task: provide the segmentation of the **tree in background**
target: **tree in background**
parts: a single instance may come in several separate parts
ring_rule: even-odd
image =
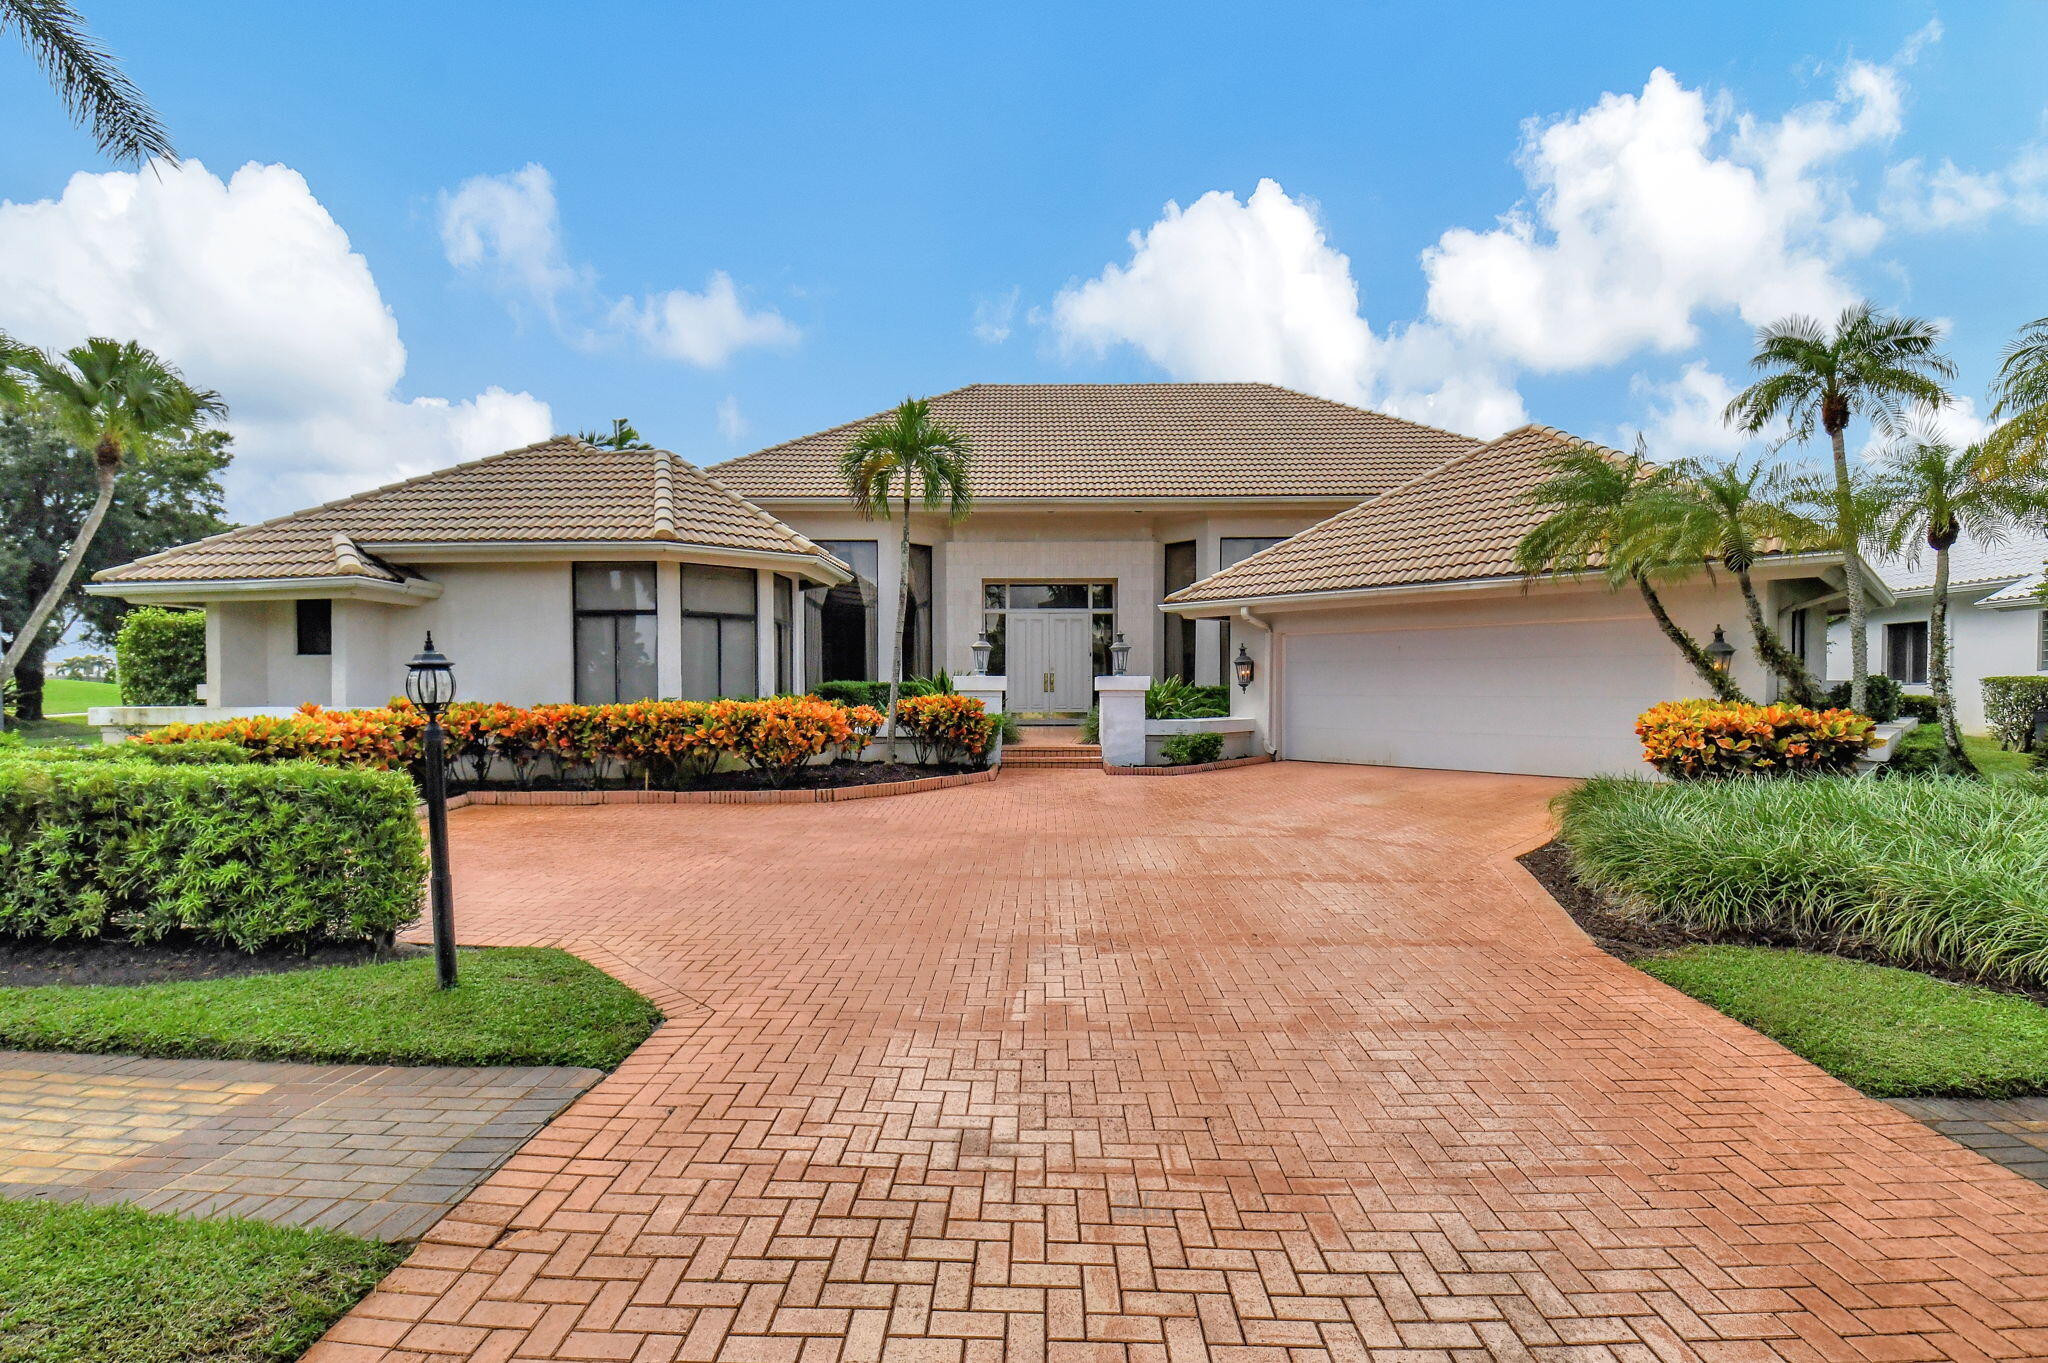
[[[1629,456],[1585,445],[1546,458],[1547,479],[1530,492],[1530,498],[1546,515],[1524,535],[1514,550],[1516,564],[1525,574],[1601,572],[1612,590],[1635,587],[1661,630],[1719,700],[1748,701],[1731,676],[1720,671],[1698,641],[1671,618],[1655,586],[1655,580],[1679,578],[1699,571],[1698,555],[1679,561],[1663,555],[1656,518],[1667,509],[1672,474],[1650,463],[1641,440]]]
[[[92,36],[80,14],[65,0],[0,0],[0,30],[13,29],[49,80],[75,122],[88,129],[103,153],[120,164],[135,165],[153,159],[178,161],[170,139],[149,104],[104,46]]]
[[[592,431],[579,432],[575,438],[594,447],[618,450],[646,450],[655,448],[645,440],[626,418],[615,418],[610,433],[600,433]]]
[[[962,431],[932,417],[927,399],[906,399],[884,421],[860,430],[840,457],[840,472],[857,510],[865,518],[889,518],[893,500],[900,496],[902,510],[897,608],[886,714],[891,722],[891,758],[899,757],[896,718],[905,665],[903,640],[910,595],[911,516],[913,499],[930,512],[944,511],[955,523],[967,515],[972,504],[967,472],[972,443]]]
[[[115,493],[132,461],[145,482],[159,459],[167,460],[165,472],[189,497],[195,472],[208,481],[227,463],[224,432],[208,443],[206,424],[226,411],[217,394],[188,386],[174,368],[140,345],[95,338],[54,358],[32,353],[25,365],[31,384],[16,412],[29,427],[60,443],[25,455],[30,460],[65,456],[75,475],[89,478],[92,494],[82,516],[66,525],[46,527],[40,542],[10,536],[6,551],[29,561],[21,569],[26,584],[35,564],[61,543],[69,547],[42,571],[48,576],[39,590],[6,596],[10,611],[16,603],[33,602],[11,626],[8,647],[0,662],[1,689],[34,653],[38,660],[52,641],[46,630],[80,581],[80,572],[116,502]],[[199,508],[218,521],[218,487]],[[166,544],[194,538],[178,525]],[[146,495],[135,507],[155,512]],[[48,497],[58,498],[61,481],[49,488]],[[199,461],[197,466],[173,455],[181,453]]]
[[[1999,424],[1985,440],[1981,462],[1989,472],[2029,475],[2048,473],[2048,317],[2028,322],[2005,348],[1998,373],[1992,385],[1989,417]]]
[[[1754,435],[1782,422],[1793,440],[1809,439],[1817,426],[1829,436],[1833,458],[1837,524],[1844,556],[1851,649],[1851,707],[1862,713],[1867,705],[1868,642],[1866,581],[1860,553],[1863,541],[1844,435],[1852,419],[1861,415],[1882,433],[1895,434],[1906,406],[1932,412],[1951,401],[1947,383],[1955,378],[1955,365],[1937,349],[1941,332],[1935,324],[1916,318],[1898,317],[1862,302],[1843,310],[1832,331],[1811,317],[1790,316],[1759,329],[1750,367],[1764,376],[1733,399],[1723,414],[1727,424]]]
[[[1891,445],[1867,486],[1872,531],[1885,553],[1916,561],[1921,544],[1934,551],[1933,591],[1929,632],[1929,681],[1938,708],[1947,764],[1959,773],[1975,770],[1964,750],[1955,713],[1948,627],[1950,550],[1964,536],[1981,545],[2004,544],[2015,527],[2048,517],[2048,487],[2040,475],[2019,471],[1987,455],[1982,445],[1958,448],[1925,431]]]

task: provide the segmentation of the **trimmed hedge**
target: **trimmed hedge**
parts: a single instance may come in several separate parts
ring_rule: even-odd
[[[1901,684],[1891,677],[1879,674],[1870,674],[1865,677],[1867,697],[1863,713],[1878,723],[1891,723],[1906,711],[1906,697]],[[1832,708],[1847,709],[1850,705],[1852,688],[1850,683],[1841,681],[1827,691],[1827,701]]]
[[[1982,682],[1987,722],[1994,736],[2009,750],[2027,751],[2031,738],[2032,717],[2036,709],[2048,705],[2048,675],[1987,676]]]
[[[1196,732],[1172,735],[1161,743],[1161,755],[1168,765],[1193,765],[1214,762],[1221,759],[1224,743],[1223,735],[1211,732]]]
[[[8,747],[0,750],[0,761],[81,762],[138,761],[163,765],[196,765],[250,763],[254,758],[250,750],[236,743],[214,740],[189,740],[169,743],[127,743],[93,746]]]
[[[203,611],[175,610],[158,607],[142,607],[130,612],[124,619],[116,639],[117,674],[124,706],[169,706],[197,704],[197,687],[206,681],[205,618]]]
[[[885,681],[853,680],[823,681],[812,690],[819,699],[850,706],[868,706],[879,710],[886,706],[889,684]]]
[[[426,866],[410,781],[396,773],[338,769],[297,762],[274,765],[159,765],[143,761],[9,761],[0,762],[0,936],[52,939],[113,937],[147,942],[183,933],[247,950],[382,940],[417,916]]]

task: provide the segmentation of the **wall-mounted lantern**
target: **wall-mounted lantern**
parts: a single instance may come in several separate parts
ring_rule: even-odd
[[[1242,691],[1248,689],[1255,676],[1255,663],[1249,654],[1245,645],[1241,644],[1233,664],[1236,681]]]
[[[1705,652],[1709,659],[1711,665],[1719,674],[1726,675],[1730,672],[1737,650],[1725,640],[1723,627],[1716,625],[1712,640],[1705,648]]]

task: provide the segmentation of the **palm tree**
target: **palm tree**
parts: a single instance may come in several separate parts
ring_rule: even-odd
[[[1514,558],[1524,574],[1600,571],[1613,591],[1634,585],[1662,631],[1718,699],[1743,702],[1748,700],[1730,675],[1720,670],[1698,641],[1669,617],[1652,579],[1675,578],[1695,570],[1696,562],[1675,562],[1654,552],[1653,521],[1669,488],[1671,473],[1650,464],[1641,440],[1627,457],[1586,445],[1563,451],[1544,460],[1549,476],[1528,495],[1547,515],[1517,543]]]
[[[896,716],[905,663],[902,643],[910,593],[911,510],[914,497],[929,512],[943,511],[956,523],[969,512],[971,499],[967,478],[971,444],[964,432],[932,417],[927,399],[907,398],[884,421],[860,430],[840,457],[840,472],[862,517],[890,517],[892,499],[900,499],[902,514],[899,563],[899,588],[887,710],[891,731],[891,757],[899,756]]]
[[[191,388],[173,366],[139,344],[93,338],[55,358],[30,351],[24,365],[36,388],[30,399],[47,411],[56,429],[77,447],[92,450],[97,487],[96,498],[50,583],[0,661],[0,689],[10,681],[66,593],[112,501],[117,478],[129,456],[146,457],[163,437],[186,433],[227,411],[218,393]]]
[[[1860,712],[1867,704],[1868,643],[1866,583],[1860,552],[1862,539],[1846,451],[1845,432],[1853,417],[1863,416],[1883,433],[1895,433],[1906,405],[1934,411],[1951,400],[1945,382],[1955,378],[1955,365],[1937,349],[1941,329],[1918,318],[1898,317],[1861,302],[1844,309],[1831,332],[1813,317],[1790,316],[1759,329],[1751,367],[1764,376],[1730,401],[1723,419],[1740,430],[1756,435],[1782,419],[1792,439],[1809,439],[1816,425],[1829,436],[1833,457],[1837,522],[1843,548],[1851,647],[1851,706]]]
[[[579,432],[576,438],[594,447],[616,450],[649,450],[655,448],[645,440],[626,418],[613,419],[612,429],[609,433]]]
[[[17,409],[27,401],[27,380],[33,349],[17,342],[4,331],[0,331],[0,408]]]
[[[88,127],[100,149],[119,164],[137,165],[157,158],[176,164],[178,158],[165,129],[137,87],[125,76],[111,54],[90,33],[81,15],[65,0],[0,0],[0,30],[14,28],[76,122]]]
[[[1990,418],[2001,423],[1985,441],[1985,468],[2031,474],[2048,473],[2048,317],[2029,322],[2005,348],[1997,377],[1992,384]]]
[[[1955,714],[1949,653],[1948,594],[1951,548],[1965,535],[1981,545],[2003,544],[2016,524],[2039,520],[2048,510],[2048,487],[2038,475],[2016,473],[1987,458],[1982,444],[1960,449],[1924,431],[1892,444],[1867,488],[1877,540],[1887,554],[1917,560],[1920,543],[1934,550],[1934,579],[1929,631],[1929,682],[1938,707],[1947,762],[1958,771],[1974,771],[1964,751]]]
[[[1673,465],[1673,477],[1660,487],[1651,510],[1649,532],[1663,556],[1675,562],[1718,562],[1736,576],[1758,658],[1781,681],[1797,704],[1819,707],[1826,705],[1826,695],[1801,658],[1790,650],[1766,618],[1750,573],[1758,554],[1770,548],[1797,550],[1819,546],[1831,538],[1825,528],[1784,505],[1794,489],[1794,477],[1784,466],[1759,460],[1745,466],[1739,459],[1723,464],[1688,458]]]

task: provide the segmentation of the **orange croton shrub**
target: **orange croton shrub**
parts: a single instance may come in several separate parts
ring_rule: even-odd
[[[1634,731],[1643,742],[1646,763],[1673,779],[1701,779],[1733,776],[1847,772],[1873,742],[1874,720],[1848,709],[1815,710],[1793,705],[1755,705],[1706,700],[1662,702],[1639,717]]]
[[[981,699],[947,693],[906,698],[898,701],[898,720],[904,733],[911,737],[919,759],[946,764],[964,764],[980,756],[988,749],[994,728]]]

